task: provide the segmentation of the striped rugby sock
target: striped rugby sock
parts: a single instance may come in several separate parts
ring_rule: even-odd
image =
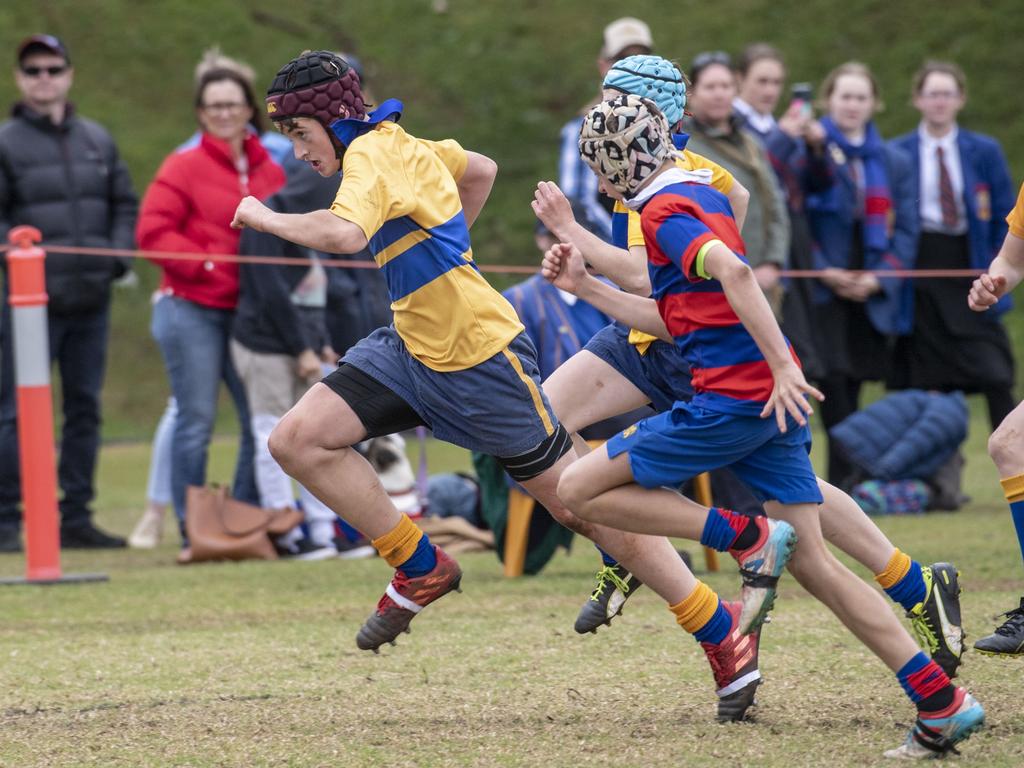
[[[927,592],[920,564],[898,549],[895,549],[885,569],[880,573],[875,575],[875,579],[891,599],[902,606],[905,610],[910,611],[917,605],[925,600]]]
[[[425,575],[436,567],[436,555],[428,537],[408,516],[403,514],[399,522],[391,531],[372,541],[373,545],[384,559],[394,568],[401,570],[408,576],[413,578]]]

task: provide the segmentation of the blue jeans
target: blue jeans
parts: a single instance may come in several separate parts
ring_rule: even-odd
[[[63,414],[58,469],[58,481],[63,494],[60,504],[62,526],[71,527],[90,524],[91,512],[88,506],[94,498],[94,478],[99,446],[101,415],[101,390],[104,378],[109,325],[109,306],[98,310],[64,315],[48,314],[48,326],[50,359],[58,364],[62,387]],[[10,308],[4,296],[0,328],[0,528],[18,530],[21,519],[19,508],[21,498],[17,427],[16,388],[13,355],[13,332]]]
[[[224,381],[234,402],[239,422],[240,439],[232,492],[234,497],[255,504],[259,503],[254,470],[254,450],[249,411],[243,386],[231,362],[228,345],[233,317],[233,311],[206,307],[172,296],[164,296],[153,306],[152,333],[161,350],[178,410],[171,453],[171,482],[172,498],[182,537],[185,542],[185,503],[187,485],[205,485],[208,448],[214,426],[220,381]]]

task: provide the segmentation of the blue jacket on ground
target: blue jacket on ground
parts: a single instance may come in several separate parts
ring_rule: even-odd
[[[805,207],[814,243],[813,247],[814,265],[817,270],[832,267],[849,269],[857,196],[856,182],[844,157],[833,156],[835,195],[808,190]],[[911,269],[915,263],[918,234],[917,176],[911,172],[909,159],[903,151],[887,145],[885,159],[892,202],[890,248],[885,252],[865,249],[863,268],[868,270]],[[913,323],[912,284],[907,279],[881,277],[882,290],[867,300],[867,314],[873,326],[882,334],[897,335],[911,333]],[[820,281],[815,281],[814,300],[815,304],[829,304],[836,298],[833,292]]]
[[[960,128],[957,137],[957,145],[960,156],[963,179],[963,198],[968,226],[968,238],[971,268],[985,271],[1001,247],[1007,232],[1006,216],[1014,206],[1016,193],[1005,156],[997,139]],[[893,140],[890,144],[906,152],[911,162],[911,173],[915,179],[920,179],[920,137],[917,129]],[[982,316],[993,319],[1006,312],[1013,305],[1008,294]]]
[[[871,478],[883,480],[928,479],[955,453],[967,435],[969,417],[965,399],[960,392],[947,394],[914,390],[907,390],[893,393],[846,418],[829,431],[831,439],[853,463],[865,471]]]

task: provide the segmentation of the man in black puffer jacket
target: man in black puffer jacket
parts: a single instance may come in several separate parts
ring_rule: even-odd
[[[58,476],[63,495],[60,502],[62,547],[124,547],[124,539],[107,535],[93,526],[89,505],[94,496],[94,476],[99,444],[100,401],[107,347],[111,282],[128,270],[127,260],[61,253],[58,246],[133,248],[137,202],[129,175],[108,132],[99,125],[76,115],[66,98],[74,76],[67,50],[61,40],[49,35],[33,35],[19,45],[16,82],[23,99],[14,106],[11,119],[0,125],[0,242],[5,242],[10,227],[29,224],[41,230],[47,251],[46,266],[50,354],[59,366],[62,381],[63,425]],[[20,493],[12,336],[5,274],[0,332],[0,551],[19,550]]]

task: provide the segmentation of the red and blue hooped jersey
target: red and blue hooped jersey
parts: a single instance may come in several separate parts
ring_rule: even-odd
[[[641,224],[646,243],[652,292],[666,326],[691,369],[696,404],[715,410],[744,415],[758,415],[773,391],[774,381],[768,363],[730,305],[719,281],[698,275],[698,255],[709,242],[720,241],[745,261],[745,249],[726,197],[709,185],[679,182],[671,184],[654,194],[642,209]],[[787,346],[799,366],[799,361],[787,339]]]

